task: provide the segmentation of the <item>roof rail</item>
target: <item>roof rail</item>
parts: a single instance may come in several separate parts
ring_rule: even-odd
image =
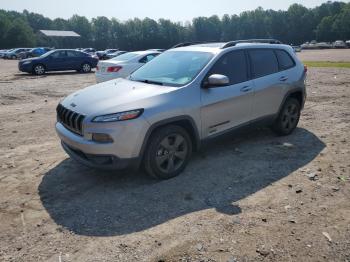
[[[176,48],[189,46],[199,44],[205,43],[203,42],[183,42],[185,43],[180,43],[170,48],[171,49]]]
[[[274,39],[250,39],[246,40],[239,40],[228,42],[221,48],[224,49],[229,47],[233,47],[237,45],[237,44],[244,43],[258,43],[275,44],[282,44],[282,42],[278,40]]]

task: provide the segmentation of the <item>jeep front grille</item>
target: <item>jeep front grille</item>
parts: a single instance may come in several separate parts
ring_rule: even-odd
[[[66,108],[60,104],[59,104],[56,109],[57,115],[57,120],[66,127],[66,128],[75,133],[82,136],[82,124],[85,117],[84,115],[75,112],[71,110]]]

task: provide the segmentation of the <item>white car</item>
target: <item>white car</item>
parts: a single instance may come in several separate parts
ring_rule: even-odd
[[[137,69],[141,67],[145,64],[150,61],[162,52],[151,50],[147,51],[139,51],[126,53],[122,55],[116,57],[109,60],[101,61],[98,63],[95,74],[97,83],[99,83],[107,81],[118,78],[126,78]]]
[[[346,48],[347,47],[345,42],[341,40],[338,40],[334,42],[333,46],[336,48]]]

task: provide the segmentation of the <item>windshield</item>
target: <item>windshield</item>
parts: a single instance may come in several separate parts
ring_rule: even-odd
[[[130,80],[143,82],[150,83],[156,83],[164,85],[177,86],[182,86],[187,84],[193,80],[210,60],[213,56],[213,54],[208,52],[180,51],[169,51],[160,55],[136,71],[131,75]]]
[[[112,60],[123,61],[127,61],[139,55],[138,53],[128,52],[130,53],[126,53],[111,59]]]

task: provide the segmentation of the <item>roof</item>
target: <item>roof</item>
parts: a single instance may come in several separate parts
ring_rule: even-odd
[[[170,50],[175,51],[190,51],[207,52],[215,54],[219,53],[229,48],[236,48],[234,47],[240,48],[244,47],[245,48],[253,48],[257,47],[264,48],[273,48],[277,46],[281,48],[290,47],[287,45],[283,45],[280,41],[273,39],[252,39],[248,40],[239,40],[227,42],[204,42],[200,43],[196,42],[192,43],[182,43],[177,45]]]
[[[238,40],[226,42],[190,42],[182,43],[175,45],[172,49],[178,48],[179,49],[193,48],[197,48],[216,49],[225,49],[230,47],[234,47],[240,45],[269,45],[274,44],[274,45],[283,43],[278,40],[274,39],[248,39],[246,40]]]
[[[52,30],[40,30],[40,32],[47,36],[56,37],[80,37],[80,35],[73,31],[68,31]]]

